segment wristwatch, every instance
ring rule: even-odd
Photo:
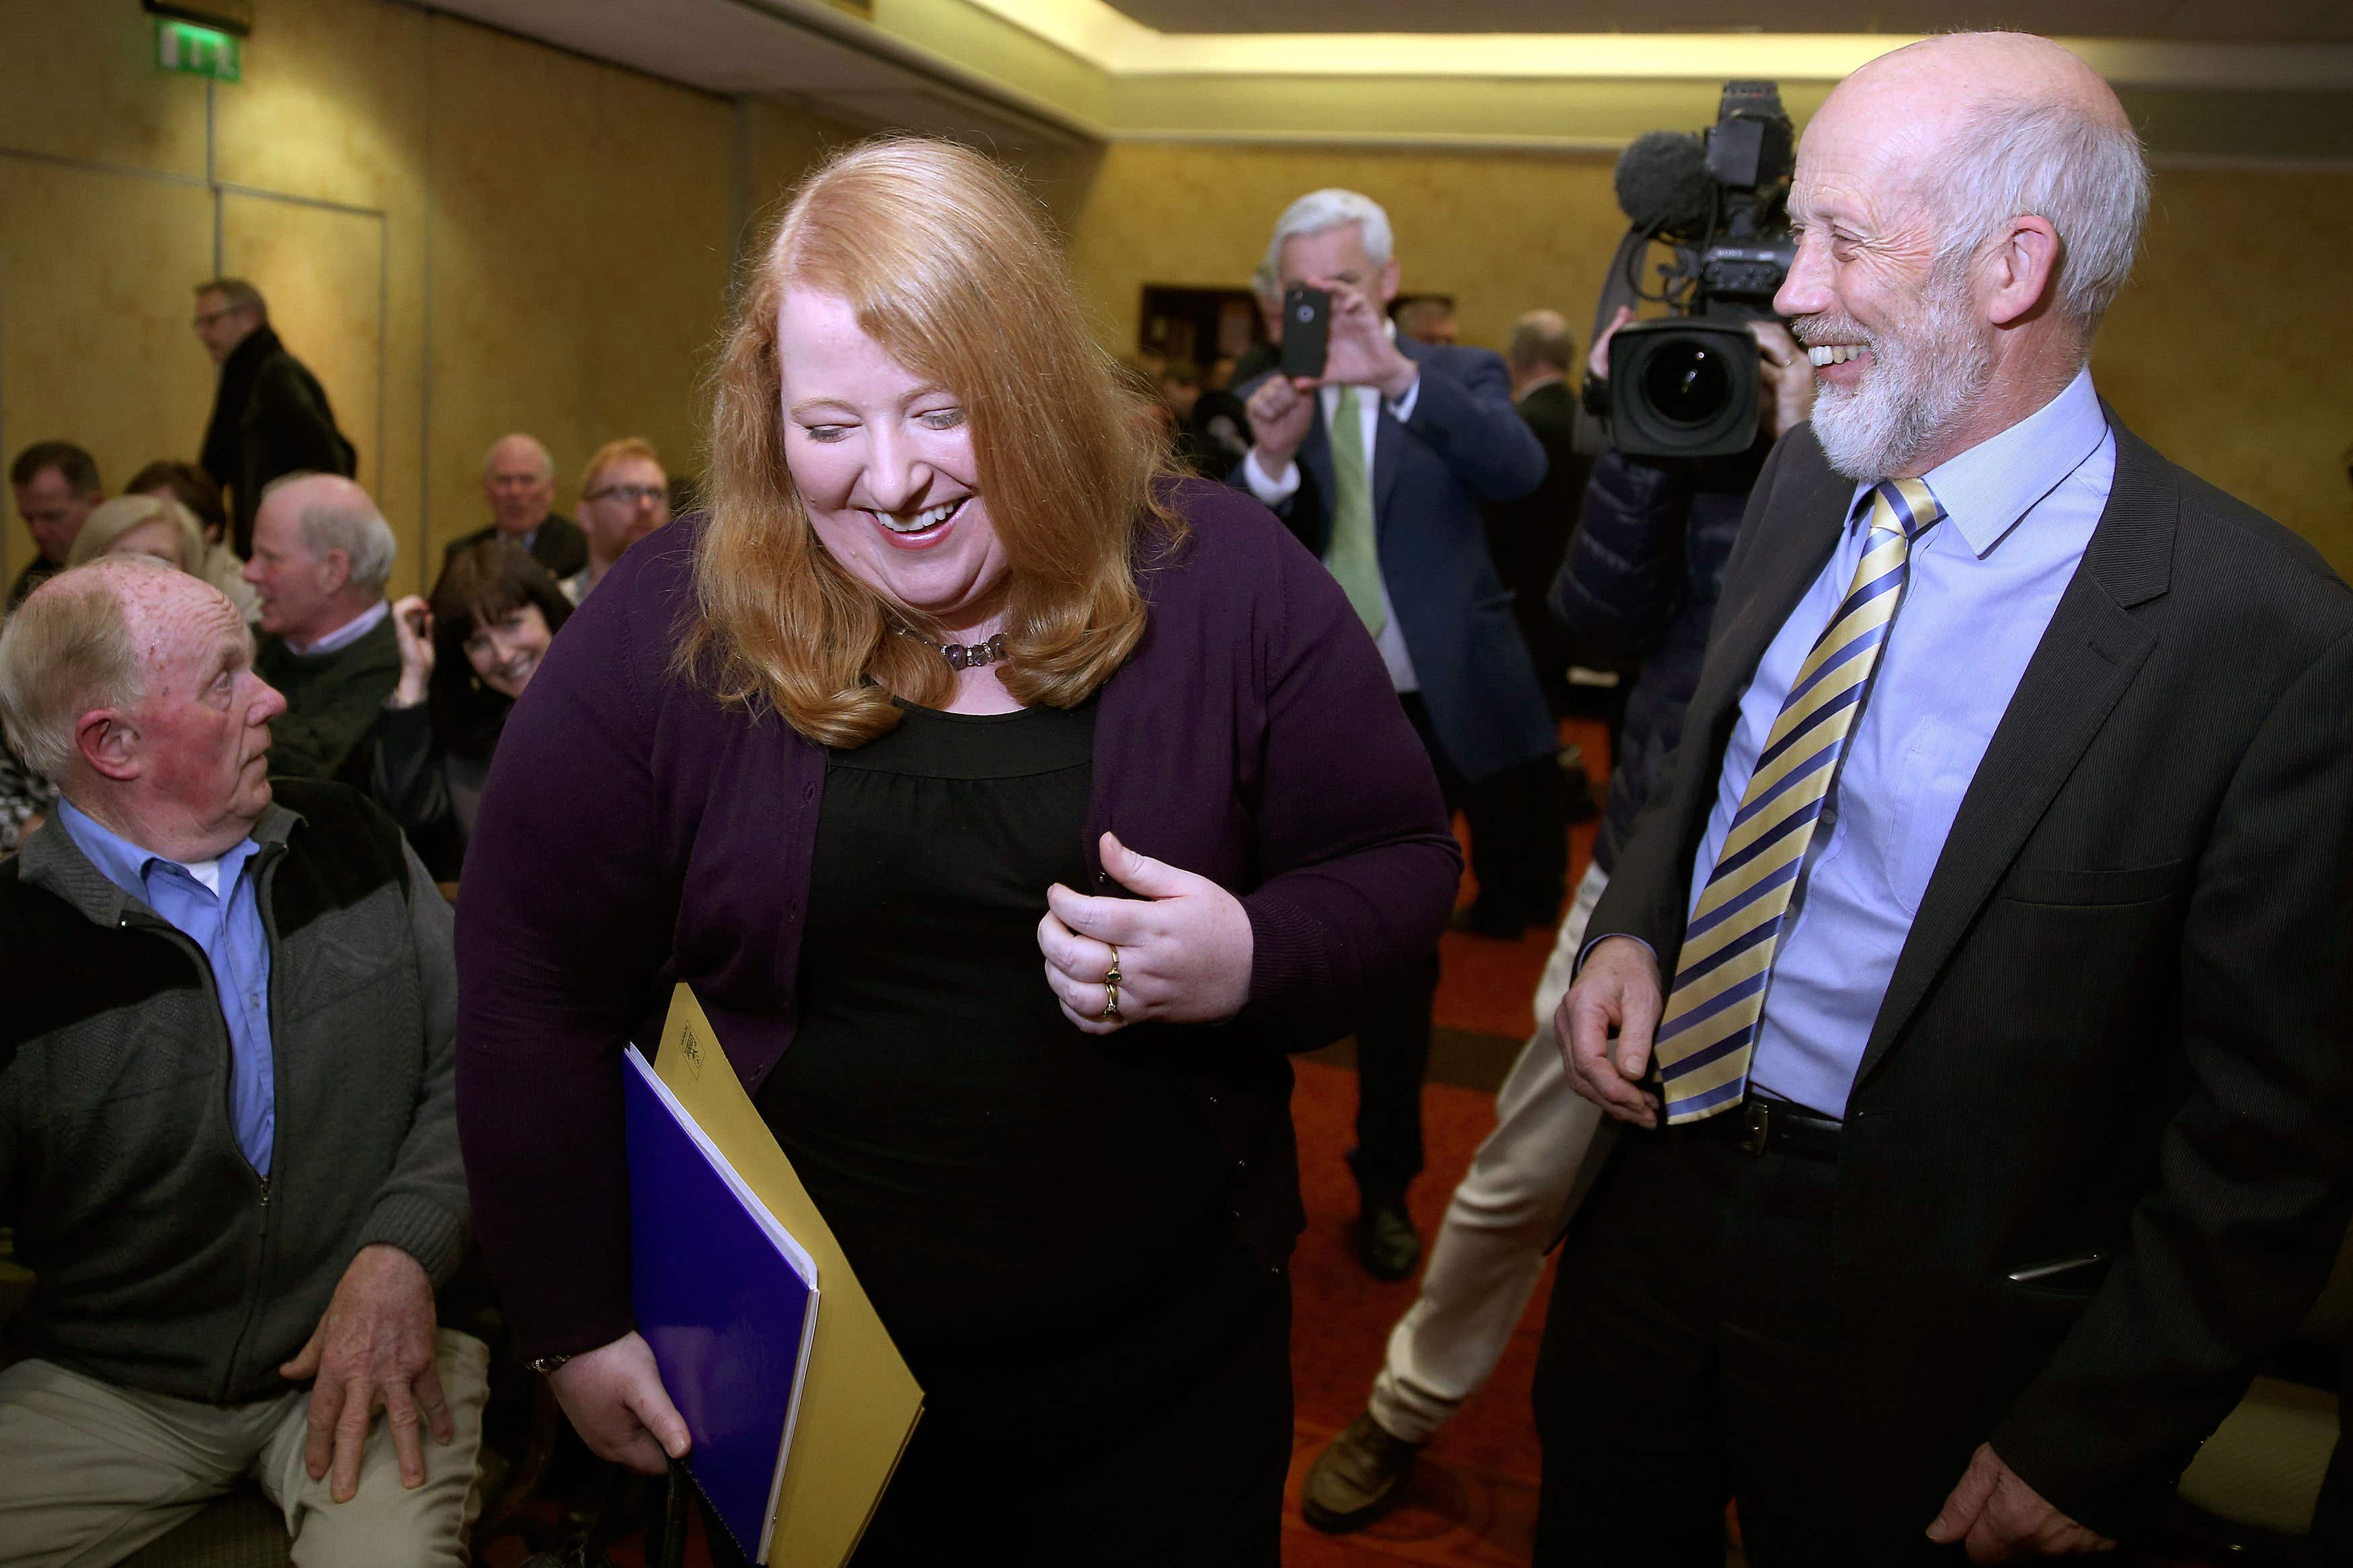
[[[573,1352],[548,1355],[531,1359],[524,1363],[528,1371],[543,1374],[553,1373],[573,1359]]]

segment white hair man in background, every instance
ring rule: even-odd
[[[400,676],[398,647],[384,593],[397,552],[394,532],[363,488],[338,475],[306,474],[284,476],[263,491],[244,578],[259,595],[261,642],[256,668],[286,699],[288,712],[277,725],[272,766],[280,774],[330,779],[344,773]]]
[[[1275,511],[1338,580],[1382,657],[1400,701],[1421,738],[1448,801],[1472,812],[1473,866],[1482,886],[1534,903],[1528,868],[1506,851],[1530,836],[1480,808],[1538,796],[1505,786],[1522,773],[1556,771],[1558,738],[1486,543],[1481,505],[1526,495],[1546,474],[1546,451],[1513,406],[1505,365],[1492,351],[1426,344],[1398,334],[1387,314],[1401,278],[1387,213],[1366,195],[1333,187],[1300,197],[1277,220],[1266,257],[1278,292],[1303,286],[1329,293],[1327,353],[1319,375],[1289,377],[1277,369],[1242,388],[1253,446],[1231,478]],[[1362,1198],[1356,1251],[1368,1273],[1390,1280],[1411,1273],[1421,1248],[1404,1199],[1422,1163],[1419,1094],[1430,1047],[1439,955],[1394,977],[1394,994],[1357,1034],[1357,1144],[1348,1156]],[[1536,912],[1547,926],[1556,918],[1562,866],[1550,867],[1552,906]]]
[[[589,563],[590,549],[585,533],[575,522],[552,510],[555,493],[554,461],[547,447],[531,435],[514,432],[495,442],[484,458],[481,484],[494,521],[489,525],[453,541],[445,549],[445,559],[487,539],[501,536],[526,551],[559,582],[582,571]]]
[[[437,1325],[433,1287],[456,1270],[469,1217],[454,1118],[455,976],[451,912],[391,821],[361,795],[333,784],[266,776],[280,696],[254,671],[250,632],[219,590],[155,561],[124,555],[72,569],[49,581],[0,631],[0,719],[12,743],[63,793],[55,820],[0,872],[0,989],[16,1001],[0,1023],[0,1216],[41,1281],[22,1325],[32,1354],[0,1373],[0,1559],[42,1564],[120,1562],[249,1476],[284,1515],[297,1563],[460,1564],[486,1388],[484,1346]]]
[[[1672,769],[1660,780],[1588,922],[1582,970],[1556,1016],[1569,1077],[1620,1131],[1563,1245],[1535,1393],[1545,1451],[1537,1564],[1721,1564],[1726,1496],[1734,1497],[1750,1563],[1869,1564],[2089,1553],[2156,1529],[2179,1473],[2321,1290],[2353,1207],[2353,594],[2291,532],[2168,462],[2109,416],[2088,371],[2094,331],[2128,271],[2148,201],[2139,142],[2116,94],[2076,56],[2031,35],[1965,33],[1894,50],[1841,82],[1807,126],[1788,203],[1798,252],[1777,300],[1820,382],[1812,421],[1782,439],[1754,488]]]

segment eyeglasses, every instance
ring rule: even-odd
[[[613,485],[586,493],[583,499],[588,500],[600,500],[607,499],[618,499],[632,506],[644,502],[659,502],[667,500],[669,493],[665,486],[628,485]]]

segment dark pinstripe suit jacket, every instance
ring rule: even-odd
[[[2065,1512],[2115,1535],[2145,1517],[2318,1291],[2348,1223],[2353,1110],[2353,595],[2306,543],[2168,461],[2117,425],[2117,473],[2106,510],[1968,789],[1911,930],[1857,1075],[1841,1154],[1836,1286],[1851,1372],[1844,1389],[1851,1514],[1869,1561],[1903,1561],[1981,1440]],[[1743,691],[1772,637],[1829,556],[1853,489],[1803,426],[1779,445],[1755,488],[1676,762],[1640,820],[1589,931],[1641,936],[1673,973],[1691,874]],[[2032,1288],[2010,1281],[2012,1271],[2097,1253],[2109,1259]]]

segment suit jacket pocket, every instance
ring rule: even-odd
[[[2177,890],[2182,882],[2186,861],[2174,860],[2143,868],[2111,869],[2071,869],[2021,867],[2013,869],[2001,886],[2001,896],[2010,900],[2033,904],[2087,906],[2118,906],[2158,901]]]

